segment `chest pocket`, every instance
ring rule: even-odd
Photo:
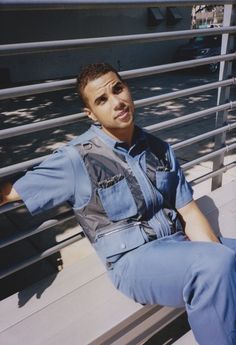
[[[174,171],[163,172],[161,171],[156,171],[156,183],[157,189],[161,192],[165,199],[166,199],[171,203],[169,204],[173,205],[175,204],[176,190],[178,183],[178,177]]]
[[[125,177],[120,174],[114,176],[108,180],[104,180],[99,183],[97,191],[104,209],[109,219],[113,221],[117,221],[132,217],[136,215],[138,211],[136,204]]]

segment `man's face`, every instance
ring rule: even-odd
[[[95,121],[98,121],[102,126],[103,130],[115,136],[118,133],[123,132],[133,127],[134,104],[129,90],[126,84],[122,82],[114,72],[109,72],[104,75],[96,79],[89,82],[84,89],[84,95],[87,100],[87,106],[85,111],[89,117]]]

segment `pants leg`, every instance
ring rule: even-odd
[[[169,306],[185,306],[191,327],[196,339],[200,345],[236,345],[236,239],[221,239],[223,244],[204,242],[189,242],[181,232],[177,234],[153,241],[125,255],[115,264],[114,269],[109,272],[110,277],[117,288],[122,292],[136,301],[143,304],[157,304]]]

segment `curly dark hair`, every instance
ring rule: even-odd
[[[108,63],[93,63],[95,64],[90,64],[84,67],[81,71],[77,78],[76,89],[84,104],[85,105],[87,105],[87,101],[83,91],[88,83],[91,81],[96,79],[110,72],[114,72],[118,77],[122,82],[122,80],[121,76],[118,73],[115,68]]]

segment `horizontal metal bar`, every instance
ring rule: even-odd
[[[0,140],[8,138],[26,134],[57,127],[63,125],[67,125],[78,121],[87,116],[83,113],[82,113],[61,117],[54,119],[43,121],[36,123],[20,126],[2,130],[0,130]],[[161,123],[145,127],[145,130],[152,132],[156,130],[174,126],[188,122],[215,112],[224,110],[236,107],[236,101],[235,101],[208,109],[188,115],[183,116],[179,118],[161,122]]]
[[[17,136],[26,134],[36,132],[53,128],[64,125],[66,125],[77,122],[79,120],[86,117],[87,116],[83,113],[78,113],[80,114],[75,114],[61,117],[49,120],[37,122],[38,123],[29,124],[15,127],[2,130],[0,130],[0,140],[2,140],[8,138],[16,137]]]
[[[20,241],[34,235],[49,229],[53,227],[64,223],[74,218],[74,214],[72,210],[66,212],[65,213],[59,214],[54,219],[50,219],[42,223],[41,225],[25,231],[15,234],[4,239],[0,240],[0,248],[3,248],[12,244]]]
[[[23,162],[19,163],[9,166],[5,167],[0,169],[0,177],[2,177],[14,174],[28,169],[36,165],[40,164],[43,160],[47,159],[50,155],[51,154],[37,158],[33,159]]]
[[[236,26],[232,26],[230,27],[226,27],[206,29],[183,30],[171,32],[163,32],[143,34],[127,35],[104,37],[87,38],[66,40],[35,42],[24,43],[8,44],[0,45],[0,56],[31,53],[47,52],[51,51],[60,50],[72,49],[101,46],[108,45],[120,44],[129,43],[127,44],[146,42],[163,41],[188,38],[201,35],[202,36],[209,36],[217,34],[230,33],[236,33]]]
[[[206,132],[202,134],[186,140],[180,142],[172,145],[173,149],[176,150],[187,146],[203,140],[211,137],[215,135],[229,131],[235,128],[236,128],[236,123],[232,124],[229,124],[220,128],[215,129],[211,131]]]
[[[44,93],[48,92],[57,91],[63,90],[75,87],[75,85],[76,79],[74,78],[72,79],[65,80],[59,81],[47,82],[35,84],[24,86],[15,87],[3,89],[0,90],[0,100],[2,100],[15,97],[27,96],[31,95]]]
[[[233,53],[229,54],[225,54],[213,56],[205,58],[190,60],[172,63],[164,64],[156,66],[137,69],[128,71],[120,72],[119,73],[122,77],[123,79],[127,79],[141,77],[146,76],[163,73],[185,69],[205,65],[222,61],[228,61],[236,59],[236,53]]]
[[[144,129],[150,132],[152,132],[168,127],[181,124],[185,122],[199,118],[210,114],[214,112],[227,109],[232,108],[236,106],[236,102],[232,102],[225,104],[198,112],[188,115],[186,115],[180,118],[171,120],[165,121],[161,123],[149,126],[144,127]],[[47,155],[41,157],[24,162],[19,163],[9,166],[0,169],[0,177],[3,177],[17,173],[28,169],[35,165],[39,164],[48,157],[51,155]],[[16,126],[15,131],[17,128]]]
[[[82,239],[82,235],[81,233],[75,235],[44,251],[36,255],[16,264],[9,268],[1,270],[0,273],[0,279],[2,279],[18,271],[44,259],[55,253],[59,251],[63,248]]]
[[[52,9],[56,10],[75,9],[93,9],[116,8],[122,8],[129,7],[133,8],[152,6],[150,7],[167,6],[181,6],[202,5],[202,1],[198,0],[193,1],[187,0],[183,0],[179,1],[175,0],[170,0],[166,1],[162,0],[151,1],[137,0],[138,1],[130,0],[123,0],[119,1],[111,0],[96,0],[98,1],[86,0],[83,1],[79,0],[57,0],[59,1],[48,0],[0,0],[0,9],[3,10],[48,10]],[[231,4],[235,3],[234,0],[228,0],[224,1],[218,0],[210,0],[206,2],[209,4],[216,5]]]
[[[224,167],[209,173],[190,181],[189,181],[192,186],[196,185],[207,180],[207,179],[212,178],[229,170],[235,167],[236,167],[236,160],[235,162],[229,163],[229,164],[224,166]]]
[[[219,55],[207,58],[198,59],[166,64],[161,65],[131,70],[124,71],[119,73],[123,79],[128,79],[135,78],[157,74],[180,70],[181,69],[190,68],[205,65],[212,63],[223,61],[228,61],[236,59],[236,53],[231,53],[233,54]],[[26,96],[43,93],[62,90],[66,89],[75,88],[76,78],[68,79],[68,80],[48,82],[10,88],[0,90],[0,100],[8,99],[9,98]]]
[[[202,110],[197,112],[182,116],[178,118],[169,120],[163,121],[157,124],[151,125],[144,127],[145,130],[149,132],[153,132],[155,131],[173,127],[174,126],[180,125],[188,122],[193,121],[206,116],[211,115],[216,112],[224,110],[230,110],[236,107],[236,100],[235,102],[231,102],[221,105]]]
[[[236,80],[236,78],[231,78],[226,80],[210,83],[203,85],[191,88],[185,89],[178,91],[167,93],[157,96],[150,97],[148,98],[135,101],[134,103],[137,108],[162,102],[172,99],[178,98],[198,93],[211,90],[220,87],[229,86],[234,84]]]
[[[232,150],[236,148],[236,143],[234,144],[228,145],[222,148],[212,152],[206,155],[200,157],[196,159],[186,163],[182,164],[181,166],[183,170],[186,170],[190,168],[195,165],[212,158],[217,156],[221,154]]]
[[[0,206],[0,214],[1,214],[11,211],[20,207],[24,204],[23,203],[22,201],[16,201],[18,202],[13,202],[6,204],[5,204],[2,206]]]

